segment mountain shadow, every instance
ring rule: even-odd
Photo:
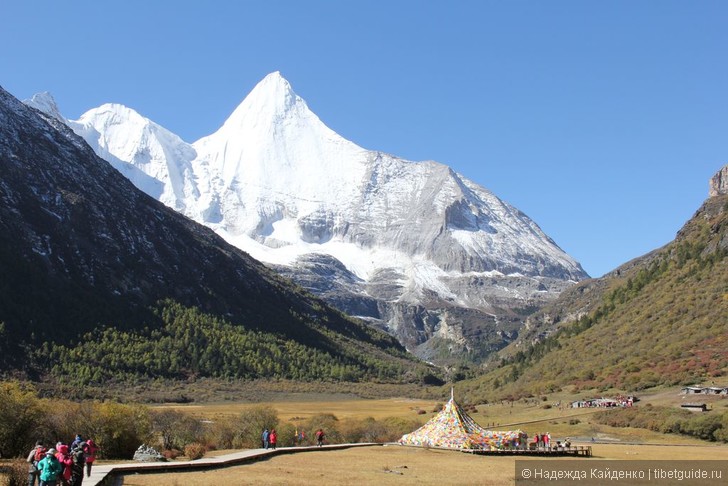
[[[309,349],[338,365],[350,367],[351,372],[338,378],[379,376],[383,380],[400,381],[424,374],[427,367],[410,357],[394,338],[349,318],[289,282],[205,228],[179,214],[140,191],[61,122],[28,107],[0,88],[0,301],[0,357],[2,368],[37,377],[49,372],[54,365],[49,355],[55,347],[93,346],[94,338],[100,343],[99,329],[108,328],[129,336],[151,336],[175,319],[163,319],[164,310],[175,309],[178,317],[184,308],[251,333],[275,337],[275,348],[294,342],[300,354]],[[232,376],[256,377],[255,366],[237,374],[231,367],[228,371]],[[329,375],[319,376],[314,369],[304,379],[337,378]],[[140,369],[141,374],[149,374],[149,369]]]

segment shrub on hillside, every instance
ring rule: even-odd
[[[702,414],[690,420],[687,420],[681,427],[681,433],[709,441],[716,441],[717,433],[722,427],[723,417],[720,415],[711,413],[707,414]]]
[[[4,457],[24,457],[38,439],[50,444],[60,440],[68,441],[78,433],[85,437],[93,438],[100,447],[101,453],[106,458],[131,458],[139,445],[148,442],[151,437],[151,429],[147,407],[126,405],[110,402],[100,403],[92,402],[76,403],[59,399],[50,400],[40,399],[34,391],[26,389],[16,382],[1,382],[0,387],[0,453]]]
[[[373,418],[369,417],[362,419],[347,419],[339,423],[339,429],[342,441],[350,443],[373,442],[389,442],[389,436],[386,425],[377,421]]]
[[[241,441],[237,439],[241,435],[239,418],[234,416],[227,416],[216,419],[209,429],[207,436],[209,441],[215,444],[217,449],[223,449],[242,448]]]
[[[714,436],[716,441],[724,442],[728,443],[728,411],[724,411],[722,414],[722,427],[714,432]]]
[[[148,408],[136,405],[129,405],[107,402],[94,405],[95,414],[93,418],[93,422],[88,425],[90,431],[87,435],[94,438],[105,458],[120,458],[131,459],[135,451],[141,444],[150,443],[152,438],[152,428]]]
[[[204,441],[205,435],[205,430],[202,423],[198,420],[184,413],[174,410],[161,410],[151,412],[152,429],[161,439],[161,449],[181,449],[185,444]]]
[[[187,458],[191,460],[195,460],[199,459],[203,457],[206,451],[206,449],[204,445],[200,443],[195,442],[186,445],[184,449],[184,453]]]
[[[363,433],[360,438],[360,442],[388,442],[392,441],[391,435],[385,423],[377,421],[372,418],[367,418],[362,420],[363,429]]]
[[[28,463],[21,459],[16,459],[7,463],[5,469],[6,486],[24,486],[28,484]]]
[[[392,442],[398,440],[403,435],[411,432],[422,426],[422,422],[417,419],[412,419],[397,417],[388,417],[381,420],[384,432],[384,436],[379,440],[382,442]]]
[[[728,442],[728,411],[722,412],[710,412],[697,415],[693,412],[672,408],[654,406],[652,407],[637,407],[604,411],[596,413],[593,419],[599,423],[616,427],[626,427],[643,428],[664,433],[671,433],[687,435],[704,440]]]
[[[342,443],[342,438],[339,429],[339,420],[335,415],[328,413],[323,414],[318,414],[309,418],[305,427],[306,431],[310,431],[311,435],[320,428],[325,432],[327,443]]]
[[[296,439],[297,429],[295,425],[288,423],[284,423],[279,425],[276,429],[277,437],[277,447],[290,447],[298,445]]]
[[[5,382],[0,384],[0,457],[11,457],[24,456],[38,439],[45,440],[49,438],[38,435],[41,430],[37,419],[48,412],[43,409],[34,391],[26,389],[17,382]]]
[[[37,418],[39,425],[44,431],[44,439],[51,443],[60,440],[68,441],[77,434],[81,434],[84,438],[93,438],[100,447],[104,458],[131,458],[139,445],[150,442],[151,432],[148,409],[143,406],[122,404],[111,402],[100,403],[94,402],[77,403],[58,400],[38,400],[44,409],[43,413]]]
[[[162,451],[162,455],[168,460],[173,460],[182,455],[184,453],[183,452],[177,449],[173,449],[169,450],[164,450]]]
[[[258,448],[262,446],[261,435],[264,429],[269,429],[278,428],[279,420],[276,410],[267,406],[258,406],[247,410],[239,415],[236,423],[231,424],[234,435],[232,446],[235,448]]]

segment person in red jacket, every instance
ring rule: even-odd
[[[276,449],[277,439],[277,434],[274,428],[270,431],[269,438],[269,442],[270,446],[272,449]]]
[[[62,485],[69,486],[72,473],[73,460],[71,455],[69,454],[69,450],[68,445],[64,444],[60,444],[57,448],[58,452],[56,453],[56,457],[63,468],[61,473],[59,477]]]
[[[325,438],[325,434],[323,430],[319,428],[316,432],[315,434],[317,445],[318,447],[322,447]]]
[[[96,455],[99,448],[91,438],[86,441],[86,447],[84,448],[85,458],[86,465],[87,477],[89,477],[91,472],[92,466],[96,458]]]

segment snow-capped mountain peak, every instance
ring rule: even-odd
[[[190,163],[196,156],[194,149],[179,137],[163,127],[153,122],[132,109],[120,104],[108,103],[88,111],[77,120],[66,122],[92,146],[97,153],[133,182],[137,187],[175,209],[186,212],[186,199],[196,194]]]
[[[271,111],[275,114],[283,116],[286,111],[293,109],[300,103],[302,109],[307,109],[306,102],[294,92],[289,82],[282,76],[280,72],[276,71],[268,75],[256,85],[246,98],[247,102],[245,106],[241,106],[231,118],[234,119],[236,113],[243,110],[256,112]]]
[[[54,98],[48,91],[33,95],[31,99],[25,100],[22,102],[26,105],[35,108],[48,115],[65,122],[65,118],[62,116],[60,111]]]
[[[270,74],[257,84],[249,94],[232,113],[217,132],[198,141],[196,145],[208,143],[209,139],[219,139],[227,136],[254,135],[266,135],[278,140],[282,139],[293,134],[295,130],[317,131],[334,138],[341,138],[336,134],[326,127],[308,107],[305,101],[294,92],[289,82],[281,76],[278,71]]]
[[[319,119],[278,71],[261,80],[216,132],[189,145],[159,125],[120,105],[105,105],[67,123],[141,189],[197,221],[211,227],[230,242],[265,263],[287,266],[293,279],[312,279],[312,290],[337,288],[334,300],[348,312],[374,319],[394,332],[416,313],[425,321],[438,323],[451,307],[486,313],[474,320],[479,322],[499,313],[513,320],[512,309],[522,309],[552,299],[573,282],[588,277],[579,264],[562,250],[525,214],[445,165],[435,162],[414,162],[362,148],[338,135]],[[401,340],[410,347],[429,339],[426,333],[410,330]],[[346,307],[352,301],[358,302],[355,311]]]
[[[304,216],[320,209],[322,204],[333,204],[350,199],[365,174],[365,151],[328,128],[308,107],[304,100],[294,93],[289,83],[277,72],[269,75],[260,82],[234,111],[218,131],[192,144],[198,154],[199,165],[215,174],[210,178],[216,185],[211,191],[218,192],[220,197],[210,197],[210,203],[219,207],[200,208],[202,213],[213,214],[220,213],[229,224],[226,229],[233,235],[247,234],[254,237],[257,230],[270,231],[269,225],[282,218],[281,208],[290,216]],[[243,211],[248,214],[248,222],[242,225],[239,216]]]

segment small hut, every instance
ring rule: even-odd
[[[696,412],[704,412],[708,411],[707,404],[703,403],[686,403],[681,405],[681,408],[691,411]]]

